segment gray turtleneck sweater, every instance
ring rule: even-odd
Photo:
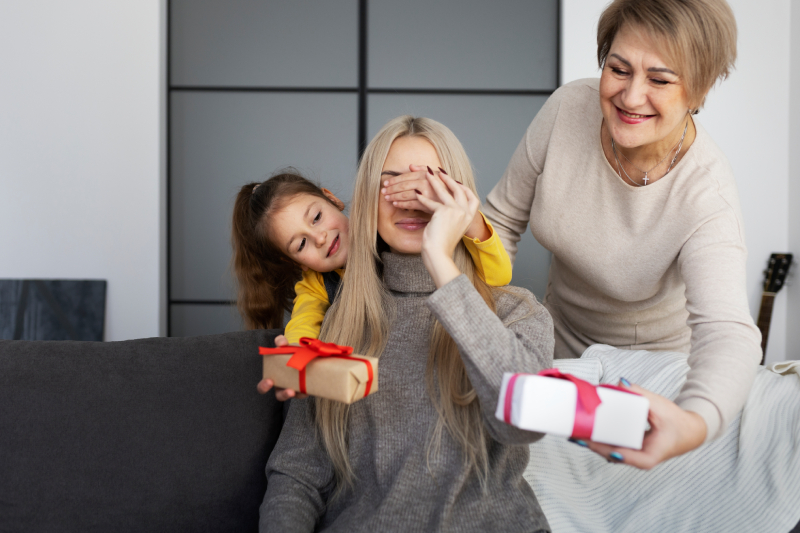
[[[384,280],[393,297],[396,314],[385,351],[380,355],[379,391],[351,406],[349,424],[349,458],[356,477],[354,488],[329,501],[334,479],[332,464],[315,431],[312,400],[293,400],[283,430],[267,465],[268,488],[261,507],[260,530],[285,533],[318,531],[375,532],[381,531],[526,532],[550,531],[533,491],[521,476],[529,460],[528,444],[541,438],[541,434],[519,430],[493,417],[504,371],[534,373],[551,366],[554,342],[551,317],[530,292],[513,286],[495,292],[497,315],[490,310],[464,274],[437,290],[420,257],[383,253]],[[461,448],[445,430],[439,454],[428,455],[429,436],[438,417],[424,383],[431,329],[437,318],[457,343],[469,377],[480,401],[484,425],[489,435],[489,478],[484,492],[476,474],[467,470]]]

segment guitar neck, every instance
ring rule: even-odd
[[[761,345],[762,349],[762,364],[764,363],[771,319],[774,302],[776,293],[768,292],[763,292],[762,297],[761,304],[758,316],[757,325],[762,335],[762,341]]]

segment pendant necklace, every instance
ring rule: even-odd
[[[613,136],[611,136],[611,140],[612,150],[614,154],[618,169],[618,173],[621,179],[623,172],[627,178],[633,185],[640,187],[648,185],[648,173],[652,171],[663,163],[672,151],[677,147],[677,150],[668,168],[668,169],[662,177],[666,176],[670,171],[674,164],[681,150],[682,146],[688,127],[688,118],[682,135],[678,143],[670,149],[664,157],[650,169],[646,171],[640,169],[627,158],[623,152],[622,154],[623,158],[637,170],[644,174],[643,185],[636,182],[629,176],[619,160]]]

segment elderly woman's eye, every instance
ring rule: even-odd
[[[658,85],[665,85],[669,83],[668,81],[660,79],[652,79],[653,83],[657,84]]]
[[[609,67],[612,71],[614,74],[621,75],[626,75],[627,73],[627,72],[621,69],[613,67]]]

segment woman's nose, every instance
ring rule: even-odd
[[[636,79],[631,79],[624,90],[622,96],[622,102],[627,111],[635,111],[637,107],[640,107],[646,103],[646,82]]]

